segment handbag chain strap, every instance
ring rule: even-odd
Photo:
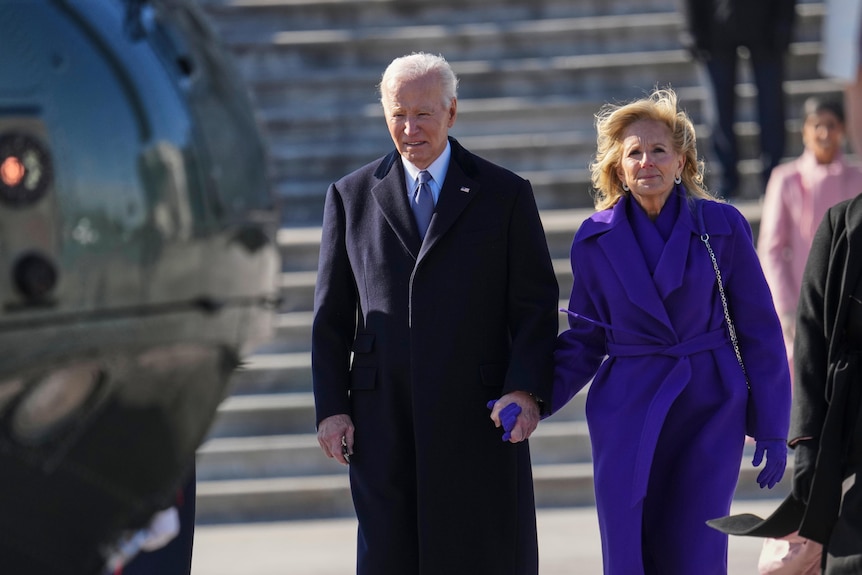
[[[718,266],[717,260],[709,242],[709,235],[704,231],[700,237],[707,249],[712,262],[716,277],[718,289],[731,342],[738,362],[746,380],[746,385],[750,388],[747,373],[743,361],[734,325],[730,315],[726,296],[720,270]]]

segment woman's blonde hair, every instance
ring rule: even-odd
[[[594,194],[594,201],[597,211],[613,207],[626,193],[617,174],[622,157],[623,135],[626,129],[636,121],[651,120],[663,123],[670,129],[675,150],[685,158],[681,179],[690,196],[708,199],[714,199],[707,191],[704,184],[704,162],[697,157],[696,140],[694,125],[686,113],[678,108],[678,97],[671,88],[654,89],[650,95],[623,105],[605,104],[596,115],[597,149],[595,157],[589,166]]]

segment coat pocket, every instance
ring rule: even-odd
[[[376,360],[373,355],[375,335],[372,333],[360,333],[356,335],[352,348],[353,356],[352,365],[350,373],[350,390],[371,390],[376,388]]]
[[[352,350],[355,354],[365,354],[373,352],[375,336],[373,333],[358,333],[353,343]]]

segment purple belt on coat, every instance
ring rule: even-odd
[[[672,343],[660,341],[655,335],[640,333],[625,329],[617,328],[611,325],[579,314],[564,308],[560,309],[576,320],[584,321],[605,329],[608,333],[617,332],[630,334],[656,343],[636,344],[625,344],[607,341],[606,345],[608,357],[633,357],[655,355],[662,355],[677,359],[676,363],[661,383],[647,410],[636,457],[632,483],[632,507],[636,506],[646,495],[650,468],[656,445],[665,417],[672,404],[685,387],[691,377],[691,367],[688,356],[693,354],[720,348],[731,343],[726,329],[722,328],[707,332],[681,342]]]
[[[636,457],[632,483],[632,506],[637,505],[646,495],[650,468],[657,441],[664,419],[672,404],[691,378],[691,366],[687,356],[697,353],[719,348],[728,345],[729,339],[726,329],[718,329],[675,344],[624,344],[608,342],[607,347],[609,357],[632,357],[654,355],[664,355],[679,360],[663,380],[649,406],[646,414]]]
[[[675,344],[624,344],[612,342],[607,343],[608,355],[612,357],[629,357],[651,355],[663,355],[675,358],[681,358],[696,353],[718,348],[728,343],[729,339],[725,328],[717,329]]]

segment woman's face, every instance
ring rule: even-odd
[[[639,202],[646,200],[651,202],[658,201],[662,206],[673,188],[675,178],[681,175],[684,164],[684,157],[675,150],[670,129],[662,122],[653,120],[637,120],[623,132],[621,160],[617,170],[617,175]]]
[[[823,110],[807,116],[803,124],[802,135],[804,146],[813,153],[820,164],[827,164],[832,162],[843,144],[844,138],[844,126],[832,112]]]

